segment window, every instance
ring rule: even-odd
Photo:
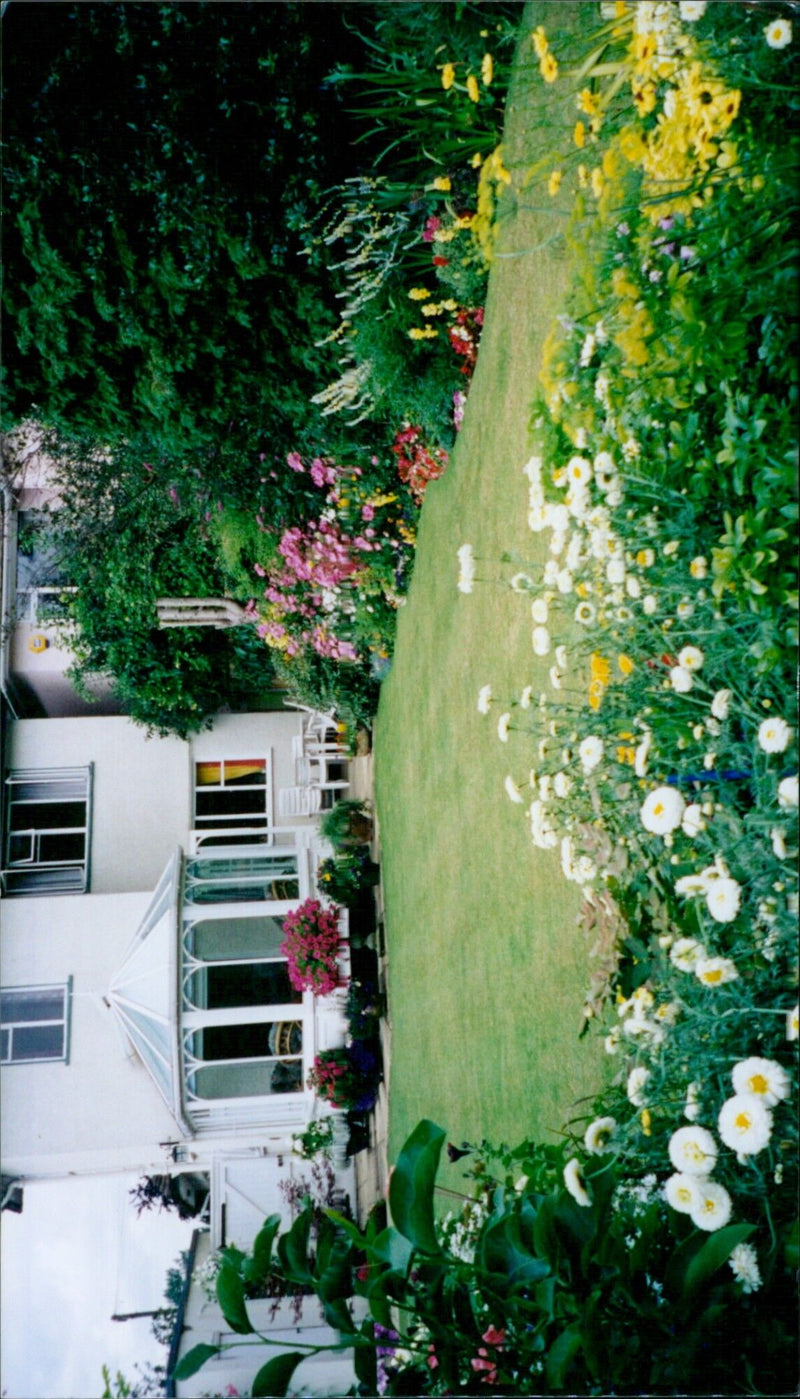
[[[195,828],[198,841],[203,847],[239,844],[247,836],[247,843],[264,843],[270,841],[267,833],[270,823],[270,776],[268,760],[264,758],[249,759],[225,759],[195,763]]]
[[[68,1014],[71,983],[65,985],[53,985],[25,988],[10,988],[0,992],[0,1064],[67,1060]]]
[[[6,780],[7,817],[2,882],[7,895],[30,895],[86,892],[88,880],[92,768],[88,767],[41,770],[13,770]]]

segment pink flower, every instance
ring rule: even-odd
[[[262,578],[266,576],[266,571],[263,566],[259,563],[254,563],[254,571],[257,575]]]
[[[365,504],[362,508],[361,513],[362,518],[367,521],[372,520],[376,514],[373,506],[369,504]]]
[[[297,452],[293,452],[288,454],[286,459],[287,463],[292,470],[296,472],[303,472],[305,468],[304,467],[300,456]]]
[[[495,1328],[490,1326],[482,1336],[482,1340],[488,1345],[501,1349],[505,1341],[505,1330]]]

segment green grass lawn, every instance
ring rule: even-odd
[[[513,568],[499,563],[502,551],[516,548],[534,563],[544,548],[527,527],[527,482],[521,472],[529,454],[528,423],[544,337],[562,305],[570,269],[563,250],[564,211],[544,191],[541,177],[523,190],[524,175],[550,141],[541,123],[542,86],[529,38],[532,27],[542,21],[550,34],[581,23],[582,5],[538,4],[526,6],[507,112],[504,158],[515,179],[501,206],[497,252],[490,280],[484,336],[464,422],[449,471],[427,491],[412,585],[400,622],[392,671],[383,688],[375,736],[376,797],[381,831],[386,908],[392,1058],[389,1091],[391,1161],[419,1117],[430,1117],[444,1125],[453,1141],[484,1137],[507,1142],[558,1132],[580,1099],[597,1091],[606,1068],[597,1038],[578,1039],[589,966],[587,937],[576,927],[579,893],[561,877],[558,853],[533,848],[525,808],[511,803],[503,789],[505,774],[526,781],[533,743],[514,732],[505,746],[497,738],[496,720],[527,676],[537,694],[547,687],[548,662],[533,656],[529,605],[507,587]],[[473,544],[481,579],[471,597],[458,593],[456,550],[464,541]],[[548,117],[570,131],[575,121],[574,89],[560,83],[556,107],[548,91]],[[476,711],[478,689],[490,683],[498,702],[489,718]]]

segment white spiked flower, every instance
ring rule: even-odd
[[[587,1151],[592,1154],[602,1154],[606,1149],[609,1140],[613,1133],[616,1126],[616,1120],[610,1116],[605,1116],[594,1120],[587,1128],[584,1139],[584,1144]]]
[[[717,878],[712,881],[706,896],[706,901],[709,912],[714,920],[721,923],[731,922],[738,914],[741,902],[741,886],[734,878]]]
[[[679,1213],[690,1214],[698,1197],[698,1178],[681,1172],[677,1172],[668,1178],[664,1185],[664,1195],[668,1204]]]
[[[727,689],[721,689],[715,693],[710,707],[712,716],[718,720],[723,721],[728,717],[732,696],[732,692]]]
[[[692,672],[697,671],[701,668],[704,662],[704,653],[697,646],[687,645],[679,652],[678,659],[679,666]]]
[[[508,742],[511,719],[510,712],[505,712],[498,717],[497,732],[499,740],[504,743]]]
[[[739,974],[735,964],[732,960],[722,957],[699,957],[695,966],[695,975],[703,984],[713,988],[737,979]]]
[[[763,1283],[758,1265],[758,1256],[754,1247],[748,1243],[740,1243],[734,1247],[728,1259],[729,1264],[737,1281],[742,1284],[742,1292],[751,1293],[759,1289]]]
[[[757,738],[759,747],[766,753],[776,753],[785,751],[792,739],[793,731],[782,718],[775,716],[763,720],[758,729]]]
[[[602,761],[604,753],[604,746],[602,740],[596,736],[589,736],[580,743],[578,751],[584,774],[589,775]]]
[[[519,788],[510,775],[507,775],[504,782],[505,791],[511,801],[518,804],[522,804],[524,800],[523,796]]]
[[[478,712],[485,715],[489,713],[492,701],[492,690],[491,686],[487,684],[479,689],[477,704]]]

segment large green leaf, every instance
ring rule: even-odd
[[[248,1317],[245,1302],[243,1280],[230,1264],[224,1262],[218,1274],[216,1287],[217,1297],[226,1322],[233,1330],[240,1334],[251,1334],[254,1329]]]
[[[305,1357],[301,1352],[288,1352],[274,1357],[259,1370],[254,1379],[251,1392],[255,1399],[281,1399],[285,1396],[297,1366]]]
[[[278,1251],[281,1262],[290,1281],[300,1285],[309,1285],[314,1281],[309,1259],[309,1241],[312,1213],[308,1206],[298,1216],[287,1233],[282,1235],[278,1242]]]
[[[538,1282],[548,1275],[550,1270],[548,1263],[535,1256],[523,1241],[520,1228],[520,1222],[516,1214],[508,1213],[484,1230],[480,1243],[480,1255],[482,1264],[490,1273],[503,1276],[510,1285],[526,1282]]]
[[[273,1264],[273,1244],[280,1227],[280,1216],[275,1214],[268,1217],[255,1239],[253,1245],[252,1256],[245,1261],[243,1267],[243,1276],[248,1283],[257,1283],[267,1277],[272,1270]]]
[[[548,1352],[546,1363],[546,1376],[548,1385],[557,1390],[564,1388],[566,1375],[576,1353],[581,1347],[581,1336],[576,1326],[568,1326],[559,1336]]]
[[[701,1284],[727,1261],[736,1246],[747,1239],[754,1231],[755,1226],[741,1223],[730,1225],[709,1236],[690,1260],[686,1269],[683,1285],[683,1293],[686,1298],[695,1291]]]
[[[393,1272],[405,1275],[413,1255],[413,1247],[409,1240],[395,1228],[388,1227],[379,1234],[371,1247],[370,1251],[373,1257],[380,1261],[388,1263]]]
[[[194,1347],[183,1356],[176,1366],[173,1372],[173,1379],[178,1380],[188,1379],[198,1372],[208,1360],[220,1353],[221,1347],[205,1343],[200,1343]]]
[[[445,1131],[429,1120],[424,1120],[419,1123],[405,1143],[391,1176],[389,1199],[390,1212],[396,1228],[415,1247],[425,1252],[435,1253],[441,1250],[435,1232],[433,1203],[436,1173],[445,1137]]]
[[[354,1351],[354,1366],[356,1377],[368,1393],[377,1393],[377,1358],[374,1340],[374,1330],[373,1323],[367,1319],[362,1325],[360,1334],[365,1340],[365,1344],[356,1344]]]

